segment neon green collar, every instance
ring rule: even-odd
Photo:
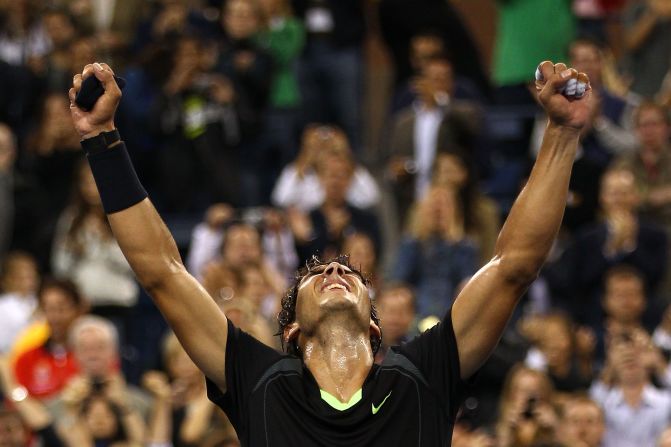
[[[362,389],[360,389],[354,393],[348,402],[344,403],[340,402],[336,397],[324,390],[320,390],[321,398],[333,408],[340,411],[344,411],[350,408],[356,404],[361,400],[362,396]]]

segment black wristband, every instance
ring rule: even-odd
[[[100,152],[105,150],[111,145],[120,141],[121,139],[120,135],[117,129],[106,132],[102,132],[96,136],[82,140],[81,144],[86,154],[90,154]]]
[[[102,201],[103,208],[108,215],[128,208],[145,199],[148,195],[139,180],[130,159],[125,143],[121,142],[112,148],[86,154]]]

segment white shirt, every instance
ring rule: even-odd
[[[428,109],[421,105],[415,105],[415,112],[414,141],[415,150],[414,159],[417,171],[415,187],[416,189],[416,198],[422,198],[430,185],[432,170],[437,149],[438,132],[444,115],[443,109],[438,107]]]
[[[294,206],[303,211],[308,211],[318,207],[324,202],[324,191],[314,170],[308,170],[301,178],[298,174],[295,164],[291,163],[284,168],[274,187],[272,194],[272,203],[279,207],[287,207]],[[372,207],[378,203],[380,194],[377,184],[371,174],[364,167],[356,166],[348,191],[346,199],[349,204],[357,208],[364,209]]]
[[[28,326],[37,307],[37,300],[34,295],[24,296],[12,293],[0,295],[0,353],[7,353],[11,348],[18,334]]]
[[[603,408],[606,425],[606,431],[603,444],[606,447],[655,447],[657,439],[671,421],[671,395],[666,391],[660,390],[650,385],[646,385],[643,390],[640,405],[633,409],[624,399],[622,391],[616,387],[611,388],[598,381],[591,386],[590,395]]]

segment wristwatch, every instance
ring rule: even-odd
[[[121,137],[117,129],[105,132],[102,132],[96,136],[82,140],[81,143],[82,147],[87,155],[101,152],[105,150],[111,145],[120,141]]]
[[[17,386],[11,390],[9,394],[10,400],[16,403],[24,401],[28,396],[28,390],[23,386]]]

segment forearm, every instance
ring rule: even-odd
[[[534,277],[546,258],[559,229],[565,206],[571,170],[578,145],[578,131],[549,124],[546,130],[538,157],[526,185],[513,206],[508,218],[505,223],[495,246],[495,255],[500,259],[502,269],[511,277],[527,280]]]
[[[147,443],[149,445],[165,445],[171,442],[172,428],[172,406],[169,399],[157,398],[154,404],[153,412],[148,426]]]

